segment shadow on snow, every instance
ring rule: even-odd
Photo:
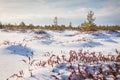
[[[87,47],[94,47],[100,46],[104,45],[98,42],[89,41],[89,42],[84,43],[80,46]]]
[[[32,56],[33,55],[33,51],[30,49],[22,46],[16,45],[12,45],[6,48],[6,49],[12,52],[10,53],[13,54],[25,56]]]

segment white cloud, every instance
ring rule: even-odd
[[[108,0],[102,4],[102,9],[101,7],[98,11],[97,9],[97,16],[100,17],[106,17],[109,16],[107,17],[116,16],[119,14],[120,14],[120,1],[118,0]]]
[[[88,0],[3,0],[1,1],[0,2],[0,21],[5,22],[11,22],[13,23],[18,22],[23,20],[24,21],[30,23],[30,22],[39,23],[39,21],[41,25],[41,22],[45,23],[53,19],[55,15],[56,16],[62,20],[68,20],[72,19],[70,20],[77,25],[79,25],[80,23],[77,24],[77,21],[78,22],[82,22],[86,20],[86,16],[89,10],[93,10],[95,12],[95,16],[99,22],[100,20],[102,24],[102,20],[101,19],[112,17],[118,17],[118,16],[120,13],[120,1],[118,0],[108,0],[104,1]],[[101,7],[99,8],[96,6],[100,5]],[[117,21],[119,20],[120,22],[120,19],[116,19]],[[49,22],[51,23],[53,21]],[[92,6],[90,5],[93,4]],[[98,21],[97,23],[99,23]]]

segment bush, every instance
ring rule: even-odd
[[[41,31],[35,31],[35,34],[46,34],[48,33],[43,30],[39,30]]]

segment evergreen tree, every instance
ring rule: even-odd
[[[69,25],[69,27],[72,27],[72,22],[70,22]]]
[[[25,29],[26,26],[24,22],[22,21],[19,25],[20,30],[21,29]]]
[[[95,23],[94,24],[95,18],[93,18],[94,14],[94,12],[93,11],[89,11],[87,15],[87,21],[86,21],[80,25],[83,27],[80,29],[84,30],[88,30],[86,31],[91,30],[96,30],[97,29]]]
[[[2,26],[3,28],[1,21],[0,23],[0,29],[2,29]]]
[[[87,15],[87,22],[90,27],[96,25],[94,24],[95,18],[93,18],[94,14],[94,12],[93,11],[89,11]]]
[[[53,22],[55,27],[58,26],[57,21],[57,17],[54,17],[54,18]]]

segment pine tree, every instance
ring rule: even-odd
[[[87,15],[87,23],[88,23],[90,27],[94,25],[95,18],[93,18],[94,14],[94,12],[93,11],[89,11]]]
[[[85,22],[81,24],[82,28],[80,29],[84,30],[88,30],[86,31],[92,30],[96,30],[96,26],[94,22],[95,20],[95,18],[93,18],[94,14],[94,12],[93,11],[89,11],[87,15],[87,21],[83,21]]]
[[[2,23],[0,21],[0,29],[2,29]]]
[[[55,27],[58,26],[57,21],[57,17],[55,17],[53,21]]]
[[[72,22],[70,22],[69,25],[69,27],[72,27]]]

